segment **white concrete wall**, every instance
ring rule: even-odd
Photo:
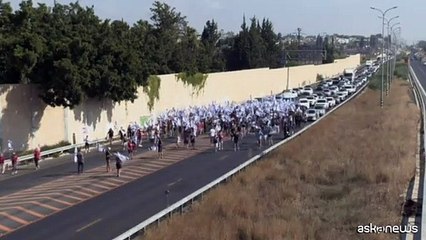
[[[64,140],[71,142],[75,133],[77,142],[82,142],[85,135],[84,128],[91,139],[105,138],[108,127],[115,127],[116,131],[121,126],[126,127],[130,122],[139,121],[141,116],[147,116],[163,112],[167,109],[209,104],[214,101],[218,102],[231,101],[239,102],[254,97],[264,96],[280,92],[286,88],[287,78],[287,68],[271,69],[263,68],[249,70],[215,73],[209,74],[204,87],[198,95],[193,94],[193,89],[189,86],[185,86],[181,81],[177,81],[175,74],[160,75],[161,83],[159,92],[160,98],[155,104],[151,113],[147,106],[148,98],[142,88],[138,88],[139,96],[133,103],[123,102],[114,104],[109,101],[88,100],[73,109],[54,108],[47,106],[38,99],[36,87],[27,85],[0,85],[0,105],[2,109],[0,116],[0,134],[3,150],[5,147],[8,139],[11,139],[16,147],[32,148],[38,145],[52,145]],[[354,55],[331,64],[290,67],[290,76],[289,87],[292,88],[314,83],[318,74],[328,77],[341,73],[346,68],[354,68],[360,64],[360,55]]]

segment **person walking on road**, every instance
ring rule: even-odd
[[[111,127],[108,131],[107,135],[108,141],[109,139],[110,146],[112,146],[113,136],[114,138],[114,132],[112,128]]]
[[[116,176],[119,177],[120,177],[122,166],[123,162],[117,154],[116,157]]]
[[[90,149],[89,138],[87,134],[84,140],[85,144],[85,152],[88,153]]]
[[[111,154],[111,149],[112,148],[108,147],[105,152],[106,162],[106,171],[109,172],[110,172],[111,168],[110,167],[110,160],[112,153]]]
[[[0,173],[3,174],[4,174],[5,170],[4,164],[5,160],[5,158],[3,154],[4,153],[0,153]]]
[[[36,147],[34,151],[34,158],[35,170],[39,169],[39,162],[41,159],[41,151],[40,147]]]
[[[239,151],[240,149],[239,145],[241,144],[239,144],[240,138],[240,132],[236,131],[234,131],[233,136],[234,147],[234,151]]]
[[[194,130],[193,129],[190,135],[190,144],[192,148],[193,151],[195,148],[195,141],[196,139]]]
[[[217,135],[218,146],[218,150],[221,151],[223,151],[224,135],[223,131],[221,130],[220,130]]]
[[[161,137],[158,137],[157,144],[158,158],[161,159],[163,158],[163,145]]]
[[[181,134],[179,131],[176,135],[176,148],[179,149],[180,147],[181,141],[182,143],[181,138]]]
[[[128,141],[127,148],[130,160],[131,159],[133,159],[133,153],[136,147],[136,145],[133,141],[129,139]]]
[[[80,148],[79,148],[76,155],[77,159],[78,170],[78,174],[79,174],[83,173],[84,167],[84,157],[82,153]]]
[[[17,169],[18,157],[16,153],[14,151],[11,158],[12,166],[12,175],[14,175],[18,173]]]

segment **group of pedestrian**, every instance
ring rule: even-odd
[[[14,175],[18,173],[18,167],[19,159],[18,154],[14,151],[12,151],[10,158],[10,164],[12,168],[11,170],[11,174]],[[35,166],[35,168],[36,170],[40,168],[39,163],[39,162],[41,159],[41,152],[40,147],[36,147],[33,153],[33,159]],[[6,158],[4,154],[5,153],[0,153],[0,174],[5,174],[6,170],[9,165],[6,165]]]
[[[158,152],[158,158],[163,159],[163,137],[175,137],[176,148],[181,148],[182,142],[185,149],[195,149],[197,137],[207,131],[210,137],[210,142],[216,151],[224,151],[224,140],[229,139],[232,143],[232,148],[235,152],[240,150],[242,141],[246,135],[250,133],[256,136],[258,147],[273,145],[273,135],[283,132],[284,138],[291,135],[295,127],[300,126],[306,109],[291,101],[271,97],[260,100],[250,100],[240,104],[227,102],[223,104],[213,103],[207,106],[195,107],[189,107],[181,110],[171,109],[150,120],[142,126],[136,124],[130,124],[127,129],[121,128],[118,132],[122,145],[123,150],[127,150],[129,160],[133,159],[138,147],[143,147],[143,135],[150,141],[149,150]],[[115,155],[116,175],[120,176],[124,161],[123,157],[112,153],[111,149],[115,133],[111,127],[107,133],[106,139],[109,143],[109,147],[105,148],[106,172],[111,172],[111,161]],[[83,173],[85,160],[80,147],[75,155],[78,175]],[[11,155],[12,174],[17,174],[18,155],[14,151]],[[39,163],[41,156],[40,146],[34,150],[34,162],[36,170],[40,168]],[[0,174],[5,172],[5,156],[0,153]],[[87,154],[90,150],[90,144],[88,134],[84,139],[84,149]]]

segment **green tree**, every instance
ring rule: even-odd
[[[221,34],[218,30],[218,26],[216,22],[212,18],[212,20],[207,21],[205,26],[201,35],[201,46],[199,58],[199,70],[202,72],[208,72],[223,71],[225,66],[224,65],[224,60],[220,45]]]
[[[282,66],[282,57],[284,53],[283,51],[284,47],[280,39],[281,37],[274,32],[273,26],[272,22],[268,19],[263,19],[261,29],[261,35],[266,49],[265,54],[263,57],[265,59],[266,65],[267,66],[271,68],[283,67]]]
[[[249,58],[250,50],[250,38],[249,29],[246,23],[245,17],[243,17],[243,21],[240,32],[235,37],[233,42],[233,46],[231,51],[229,51],[228,56],[227,62],[228,70],[233,70],[250,69],[250,62]]]
[[[418,42],[417,46],[425,51],[426,51],[426,41],[422,40]]]
[[[249,43],[248,58],[248,62],[249,68],[258,68],[267,66],[265,57],[266,53],[266,49],[265,44],[262,37],[261,28],[259,24],[259,21],[254,17],[250,19],[251,23],[248,34]]]
[[[326,53],[326,57],[323,61],[323,63],[333,63],[335,59],[335,55],[334,38],[333,36],[331,40],[330,39],[327,35],[324,39],[324,44],[325,42],[324,49]]]
[[[164,74],[183,71],[179,68],[180,64],[179,63],[180,59],[174,59],[173,56],[176,55],[176,49],[178,48],[178,44],[182,39],[182,37],[185,33],[186,20],[183,16],[173,8],[165,3],[155,1],[152,8],[150,9],[152,13],[151,19],[154,27],[152,33],[156,40],[152,50],[156,53],[152,56],[155,63],[155,74]]]

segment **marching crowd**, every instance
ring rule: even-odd
[[[107,138],[111,147],[99,148],[105,155],[107,172],[111,171],[110,161],[114,155],[118,177],[124,162],[133,158],[133,155],[137,148],[145,146],[145,141],[149,142],[147,146],[149,150],[158,152],[158,159],[163,158],[163,139],[166,137],[175,139],[176,148],[195,148],[197,136],[207,133],[215,151],[222,151],[224,147],[224,140],[229,137],[233,144],[233,151],[239,151],[241,141],[248,133],[256,136],[258,146],[273,145],[273,134],[283,134],[284,139],[289,136],[305,121],[304,116],[305,108],[290,100],[278,99],[274,97],[269,97],[261,100],[250,100],[240,104],[227,102],[223,104],[213,103],[207,106],[193,107],[178,110],[174,108],[150,120],[142,126],[136,123],[130,124],[126,130],[122,127],[116,135],[111,127],[107,133]],[[123,155],[119,152],[112,153],[111,149],[113,138],[118,134],[124,150],[127,150],[128,156]],[[81,149],[75,149],[74,161],[78,164],[78,174],[83,173],[84,157]],[[11,159],[12,165],[12,174],[17,174],[18,155],[13,151]],[[38,146],[34,151],[34,160],[36,169],[39,168],[40,150]],[[4,174],[5,170],[4,164],[5,158],[0,152],[0,172]],[[87,153],[90,147],[89,139],[87,135],[84,140],[85,144],[84,148]]]

